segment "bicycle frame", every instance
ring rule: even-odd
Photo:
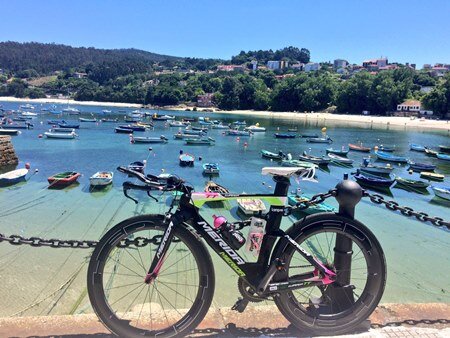
[[[279,228],[285,211],[284,203],[276,203],[280,205],[271,205],[266,217],[267,223],[265,229],[266,233],[263,240],[257,262],[247,262],[232,248],[228,244],[209,222],[200,215],[196,206],[191,203],[191,196],[183,194],[180,200],[179,208],[168,220],[168,225],[144,282],[149,283],[158,275],[173,236],[173,229],[186,224],[205,240],[208,245],[217,253],[238,276],[245,279],[259,295],[290,290],[315,285],[324,285],[332,283],[336,275],[313,256],[300,246],[288,235]],[[269,283],[277,271],[282,269],[282,263],[279,257],[273,257],[273,249],[277,241],[286,241],[279,244],[290,244],[314,267],[314,271],[299,275],[291,280],[275,283]],[[228,194],[222,199],[235,199],[241,197],[265,197],[269,198],[277,197],[286,198],[290,182],[288,177],[274,177],[276,185],[274,194],[264,195],[234,195]],[[201,193],[206,198],[216,202],[223,195],[212,193]]]

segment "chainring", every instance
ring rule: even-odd
[[[242,296],[246,299],[251,302],[260,302],[268,299],[261,297],[257,296],[256,293],[250,285],[244,279],[240,277],[239,279],[238,277],[238,289]]]

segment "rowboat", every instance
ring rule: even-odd
[[[200,130],[185,129],[182,131],[184,134],[193,135],[204,135],[205,133],[204,131]]]
[[[195,131],[199,131],[205,133],[207,133],[209,129],[206,127],[201,127],[191,126],[189,130]],[[187,127],[186,129],[188,129]]]
[[[62,109],[62,112],[66,112],[70,115],[76,115],[80,114],[80,111],[77,109],[72,107],[69,107]]]
[[[261,199],[247,198],[238,198],[237,201],[239,209],[240,210],[246,215],[253,215],[257,214],[266,210],[266,207],[264,203]]]
[[[439,152],[437,151],[426,147],[425,150],[426,155],[433,157],[437,157],[437,155]]]
[[[216,125],[214,125],[210,128],[215,129],[230,129],[228,125],[218,124]]]
[[[203,174],[208,175],[217,175],[221,172],[217,163],[205,163],[201,166],[203,166]]]
[[[179,165],[183,167],[188,166],[193,166],[194,164],[195,157],[193,155],[186,153],[184,153],[179,156]]]
[[[102,117],[101,122],[106,123],[113,123],[118,122],[118,119],[116,118],[117,119],[103,118]]]
[[[237,121],[233,122],[234,125],[245,126],[246,125],[246,121]]]
[[[187,124],[180,121],[172,121],[168,123],[169,127],[185,127],[186,125]]]
[[[135,124],[130,124],[126,125],[120,125],[118,126],[119,128],[130,129],[134,131],[140,132],[144,132],[146,129],[146,127],[137,125]]]
[[[450,146],[443,145],[439,145],[439,148],[442,153],[450,153]]]
[[[0,175],[0,186],[4,187],[7,186],[13,185],[22,181],[25,181],[25,178],[28,173],[28,169],[19,169],[11,171],[10,171]]]
[[[62,133],[46,132],[43,134],[47,137],[45,138],[54,139],[73,139],[78,136],[74,131],[69,132],[71,133]]]
[[[50,187],[62,187],[67,186],[77,181],[77,180],[81,175],[80,173],[68,171],[69,172],[64,172],[53,175],[48,178],[48,182],[50,185]]]
[[[8,135],[12,136],[17,135],[19,134],[19,130],[15,129],[3,129],[1,126],[0,128],[0,135]]]
[[[112,111],[110,110],[105,109],[101,111],[103,112],[101,113],[108,114],[112,113]]]
[[[320,138],[307,138],[307,140],[306,141],[310,143],[332,143],[333,141],[332,139],[327,136],[328,137]]]
[[[304,138],[317,138],[320,136],[317,134],[301,134],[301,136],[299,137]]]
[[[433,190],[436,196],[446,200],[450,201],[450,187],[438,186],[432,186],[432,190]]]
[[[146,163],[141,161],[136,161],[131,163],[126,167],[130,170],[136,171],[137,172],[144,173],[144,168],[145,170]]]
[[[208,181],[205,186],[204,191],[207,192],[223,194],[224,195],[229,194],[229,190],[226,188],[212,181]]]
[[[283,153],[283,152],[274,153],[269,151],[263,150],[261,150],[261,154],[263,158],[266,158],[274,160],[281,160],[285,157]]]
[[[307,209],[297,209],[296,213],[301,213],[303,217],[304,216],[323,212],[335,212],[336,210],[335,208],[323,202],[321,203],[309,206]],[[312,197],[312,195],[300,194],[296,193],[298,194],[289,194],[288,197],[288,204],[292,206],[294,206],[298,204],[299,203],[304,203],[309,201]]]
[[[417,172],[426,171],[432,172],[433,171],[437,168],[436,167],[435,165],[422,163],[412,162],[410,160],[409,165],[409,169]]]
[[[132,125],[136,126],[143,127],[147,129],[150,129],[154,127],[154,124],[151,122],[145,122],[139,121]]]
[[[130,136],[130,139],[131,143],[167,143],[168,141],[168,139],[163,135],[159,136],[161,137],[138,137]]]
[[[22,111],[21,116],[28,117],[37,117],[38,115],[37,113],[31,112],[23,112]]]
[[[354,177],[359,184],[367,186],[383,188],[387,188],[391,186],[394,182],[396,180],[389,178],[385,178],[374,176],[370,176],[359,173],[359,174],[354,175]]]
[[[121,133],[130,134],[134,133],[133,129],[129,128],[120,127],[116,127],[114,131],[116,132],[114,133]]]
[[[296,127],[292,128],[288,128],[287,131],[290,132],[296,132],[294,133],[298,132],[298,128]]]
[[[381,160],[390,162],[401,163],[408,163],[408,159],[405,157],[399,156],[395,156],[384,152],[376,151],[375,153],[378,159]]]
[[[31,129],[33,128],[33,124],[29,123],[22,124],[16,123],[10,123],[6,124],[1,124],[0,127],[4,129]]]
[[[265,132],[266,130],[266,128],[264,127],[260,127],[258,123],[256,125],[252,125],[248,127],[247,127],[244,129],[252,132]]]
[[[407,179],[401,177],[397,177],[395,178],[396,184],[409,188],[418,189],[426,189],[429,185],[430,184],[421,180],[417,180]]]
[[[430,172],[420,172],[420,177],[423,178],[434,181],[443,181],[445,177],[444,175],[436,173]]]
[[[251,136],[252,133],[250,131],[234,130],[229,130],[225,131],[225,134],[229,136]]]
[[[124,121],[128,123],[133,123],[140,122],[142,120],[141,117],[124,117]]]
[[[49,129],[49,132],[56,133],[68,133],[75,132],[75,129],[62,128],[58,127],[54,127],[54,128]]]
[[[62,122],[58,123],[58,126],[62,128],[77,129],[79,129],[80,125],[81,124],[67,123],[67,122],[63,120]]]
[[[331,148],[327,148],[326,151],[327,154],[334,154],[340,156],[346,156],[348,154],[349,150],[350,149],[346,149],[343,147],[342,146],[341,150]]]
[[[378,151],[387,152],[394,152],[396,147],[395,146],[381,145],[383,144],[376,146],[378,150]]]
[[[310,168],[317,168],[317,165],[313,163],[304,161],[296,160],[282,160],[281,165],[284,167],[291,167]]]
[[[173,138],[176,139],[190,139],[199,138],[202,136],[198,135],[194,135],[181,133],[180,132],[178,133],[173,135]]]
[[[370,152],[371,150],[372,149],[368,147],[364,147],[361,145],[352,144],[348,144],[349,148],[349,150],[357,151],[362,152]]]
[[[450,156],[449,154],[439,153],[436,155],[438,159],[446,161],[450,161]]]
[[[359,170],[366,173],[370,174],[381,175],[388,175],[392,172],[394,168],[389,164],[385,165],[387,166],[375,165],[370,163],[370,160],[366,159],[364,159],[362,164],[361,165]]]
[[[215,144],[215,140],[213,138],[209,137],[207,138],[189,138],[185,139],[186,146],[187,145],[213,145]]]
[[[113,177],[113,172],[98,172],[96,173],[90,177],[90,185],[93,187],[103,187],[108,185],[112,183]]]
[[[79,118],[79,121],[82,122],[89,122],[93,123],[97,122],[97,119],[93,118]]]
[[[410,144],[410,150],[413,151],[421,152],[425,152],[425,147],[421,145],[417,144]]]
[[[331,153],[329,153],[328,156],[331,160],[331,162],[333,162],[341,164],[352,165],[354,161],[351,159],[345,158],[347,157],[342,157],[338,155]]]
[[[329,164],[331,160],[330,158],[323,156],[324,157],[319,157],[308,154],[305,152],[304,151],[302,155],[299,155],[299,159],[302,161],[310,162],[318,165],[325,166]]]
[[[60,123],[64,123],[64,121],[58,120],[47,120],[47,124],[52,125],[59,125]]]
[[[209,121],[199,121],[199,124],[202,126],[209,126],[213,125],[213,123]]]
[[[292,138],[296,138],[296,134],[288,133],[276,133],[274,134],[275,138],[285,139]]]
[[[159,115],[155,114],[152,116],[152,120],[157,121],[161,121],[174,120],[175,118],[175,116],[165,115]]]

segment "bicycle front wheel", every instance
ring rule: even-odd
[[[213,265],[209,254],[202,242],[182,226],[174,228],[174,236],[157,278],[148,285],[144,280],[165,230],[164,217],[159,215],[144,215],[125,220],[114,227],[102,238],[96,247],[91,258],[88,270],[88,291],[90,300],[94,310],[105,326],[115,334],[122,337],[132,337],[153,336],[164,337],[183,336],[193,330],[205,316],[211,304],[215,285]]]
[[[307,217],[294,225],[289,234],[300,246],[338,275],[336,281],[328,285],[312,286],[282,293],[274,299],[281,312],[290,322],[303,331],[319,335],[341,334],[349,332],[370,316],[381,299],[384,289],[386,277],[386,267],[384,254],[378,241],[371,231],[361,223],[332,213],[326,213]],[[314,267],[290,244],[282,248],[278,248],[276,255],[284,260],[285,270],[276,276],[276,281],[285,281],[305,274],[314,271]]]

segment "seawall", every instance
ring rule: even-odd
[[[4,136],[0,136],[0,167],[5,166],[13,165],[17,165],[18,163],[18,158],[15,152],[10,136],[6,136],[2,135]]]

